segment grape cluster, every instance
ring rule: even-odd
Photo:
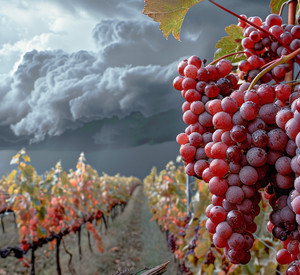
[[[283,249],[278,250],[276,258],[279,264],[290,264],[286,274],[297,274],[293,271],[296,270],[300,273],[299,264],[293,261],[300,256],[300,248],[299,244],[300,240],[300,234],[298,230],[298,226],[300,223],[300,192],[300,140],[300,99],[297,99],[297,91],[300,87],[296,87],[295,92],[290,98],[290,108],[283,108],[276,114],[276,123],[280,128],[284,129],[289,139],[285,149],[284,156],[277,157],[275,165],[276,171],[278,172],[277,176],[283,177],[284,174],[287,179],[287,176],[290,187],[291,185],[289,194],[280,197],[273,209],[275,208],[270,215],[269,229],[275,237],[283,241]],[[272,206],[275,204],[275,199],[273,199]],[[271,195],[276,198],[276,194]]]
[[[173,253],[174,253],[177,247],[176,241],[176,237],[175,235],[171,233],[171,234],[168,235],[167,239],[169,248],[171,249]]]
[[[238,25],[243,28],[243,33],[244,37],[241,43],[244,49],[247,59],[240,62],[238,66],[240,71],[239,78],[251,82],[258,73],[261,67],[268,63],[292,52],[296,50],[300,47],[300,26],[296,25],[284,25],[281,16],[275,14],[271,14],[266,17],[264,23],[261,18],[257,16],[247,18],[244,14],[240,16],[252,23],[252,25],[240,19]],[[292,68],[292,63],[290,62],[287,64],[282,64],[275,67],[271,72],[264,75],[260,80],[261,83],[269,83],[273,78],[276,82],[280,82],[284,80],[286,73],[290,72]],[[300,63],[300,55],[295,58],[296,62]]]
[[[264,196],[273,208],[267,228],[275,237],[283,242],[284,248],[279,250],[277,254],[277,261],[281,264],[289,264],[300,255],[299,247],[300,235],[298,228],[300,220],[300,153],[300,86],[296,86],[293,92],[288,84],[271,85],[267,84],[255,85],[251,90],[249,81],[239,85],[236,75],[232,73],[233,66],[228,60],[222,59],[215,65],[202,66],[201,60],[194,55],[181,62],[178,67],[179,76],[175,78],[173,84],[174,88],[180,91],[185,101],[182,106],[183,114],[183,121],[188,125],[184,133],[180,133],[176,139],[180,146],[180,152],[187,174],[202,179],[208,183],[208,188],[213,195],[211,204],[206,208],[206,228],[212,234],[214,245],[219,248],[224,248],[224,253],[231,262],[245,264],[249,262],[251,257],[250,250],[254,241],[253,233],[258,229],[253,219],[260,213],[259,203],[261,198],[260,190],[264,190]],[[298,268],[295,263],[291,268]]]

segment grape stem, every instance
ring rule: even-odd
[[[284,55],[282,56],[273,63],[271,64],[260,72],[253,80],[250,85],[248,89],[248,91],[252,89],[259,79],[268,72],[277,66],[281,64],[285,64],[286,63],[295,57],[299,54],[300,54],[300,48],[287,55]]]
[[[291,84],[291,86],[294,86],[300,84],[300,79],[296,79],[288,82],[284,82],[287,84]],[[299,72],[297,76],[298,77],[300,72]]]
[[[228,57],[235,55],[241,54],[245,54],[248,53],[244,51],[240,51],[238,52],[230,53],[223,56],[217,59],[212,61],[209,65],[212,65],[225,58]]]
[[[207,0],[210,2],[220,8],[227,12],[243,21],[259,30],[267,34],[273,38],[274,40],[279,42],[280,44],[281,45],[290,52],[290,50],[286,45],[282,45],[281,41],[276,37],[268,31],[260,27],[244,18],[237,14],[229,10],[221,5],[217,3],[212,0]]]
[[[263,70],[268,67],[272,64],[273,64],[279,60],[281,58],[277,59],[276,59],[269,62],[263,65],[260,69],[261,70]]]
[[[285,3],[289,4],[288,5],[288,24],[295,25],[296,18],[297,6],[297,0],[291,0]],[[292,70],[286,74],[285,81],[288,82],[292,80],[293,80],[294,72],[294,63],[292,66]]]
[[[282,16],[283,10],[286,5],[289,4],[294,1],[294,2],[298,0],[290,0],[288,1],[283,3],[281,6],[279,13],[280,16]]]

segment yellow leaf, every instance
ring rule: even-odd
[[[275,274],[276,270],[277,264],[275,264],[275,263],[271,258],[267,265],[262,268],[263,273],[261,273],[266,275],[269,274]]]
[[[19,186],[15,183],[14,183],[9,187],[8,192],[9,194],[13,194],[15,187]]]
[[[271,13],[274,13],[279,14],[279,12],[283,3],[288,2],[287,0],[271,0],[270,5],[269,5],[271,9]]]
[[[189,262],[193,264],[194,266],[196,264],[196,260],[195,256],[191,255],[193,254],[188,254],[187,258]]]
[[[208,237],[206,233],[210,234],[206,231],[201,237],[199,242],[196,248],[195,249],[195,254],[198,259],[203,258],[209,249],[210,249],[211,245],[211,240],[209,235]]]
[[[61,175],[61,179],[63,186],[67,186],[69,183],[69,181],[67,173],[64,171],[63,171]]]
[[[199,220],[197,218],[193,218],[193,220],[189,226],[186,231],[186,236],[184,237],[188,240],[191,239],[195,236],[195,227],[199,225]]]
[[[30,162],[31,160],[29,156],[27,155],[23,155],[22,157],[25,162]]]
[[[206,263],[203,267],[203,271],[207,273],[208,275],[212,275],[214,270],[215,269],[214,264],[210,263],[212,264],[207,265]]]
[[[8,182],[9,182],[13,181],[16,175],[17,171],[15,169],[13,170],[12,171],[9,175],[8,178]]]
[[[207,206],[210,202],[210,198],[201,198],[201,200],[199,201],[194,201],[191,203],[194,210],[194,217],[200,218],[203,213],[204,215]]]
[[[188,10],[193,6],[204,0],[145,0],[145,7],[142,13],[150,17],[155,21],[160,23],[159,27],[162,31],[166,40],[171,32],[176,39],[180,41],[180,30],[185,16]]]
[[[179,230],[175,225],[176,224],[169,224],[168,228],[171,233],[176,234],[180,231]]]

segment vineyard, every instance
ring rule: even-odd
[[[1,199],[1,221],[3,234],[5,234],[4,214],[13,213],[19,237],[19,244],[1,247],[0,254],[2,258],[13,256],[20,260],[24,266],[31,268],[31,274],[35,274],[35,252],[39,247],[48,245],[50,250],[56,249],[56,257],[57,273],[61,274],[59,250],[61,243],[65,246],[64,237],[70,234],[78,234],[79,260],[82,256],[81,241],[81,230],[84,226],[87,230],[87,234],[90,250],[91,246],[90,234],[94,239],[98,251],[103,252],[104,246],[97,228],[101,223],[107,230],[108,217],[114,218],[118,212],[122,212],[136,186],[141,185],[139,179],[132,177],[127,178],[117,175],[112,177],[105,174],[100,177],[94,169],[85,163],[85,159],[83,153],[79,158],[75,171],[63,171],[60,163],[50,170],[46,172],[41,176],[37,175],[34,168],[29,164],[30,158],[23,149],[12,158],[11,164],[18,166],[7,176],[2,177],[0,186],[2,194]],[[71,256],[69,265],[71,265],[72,254]],[[28,258],[29,251],[32,255]]]
[[[175,138],[178,145],[179,155],[176,162],[170,161],[163,170],[159,171],[154,167],[142,181],[136,177],[110,176],[104,173],[100,177],[97,171],[87,164],[83,152],[79,158],[75,170],[64,171],[60,162],[42,175],[38,175],[24,149],[10,160],[14,170],[0,179],[0,213],[2,234],[0,252],[1,261],[14,257],[25,268],[19,273],[34,274],[41,272],[40,254],[51,254],[55,259],[56,274],[77,274],[73,257],[76,252],[79,265],[84,262],[83,258],[89,249],[91,258],[95,257],[93,246],[105,260],[113,260],[113,265],[119,265],[118,274],[154,274],[219,274],[279,274],[300,275],[300,70],[300,1],[271,0],[269,7],[272,12],[265,18],[243,14],[239,15],[212,0],[207,1],[215,7],[233,16],[236,20],[224,30],[229,35],[221,38],[217,43],[214,57],[210,62],[205,58],[194,55],[182,59],[177,66],[177,75],[170,85],[182,100],[182,119],[186,126]],[[177,0],[171,1],[145,0],[143,13],[159,23],[159,27],[167,39],[171,33],[179,41],[181,26],[188,10],[204,0]],[[61,264],[62,247],[69,260]],[[0,271],[6,274],[13,272],[7,264]],[[98,268],[89,274],[101,274],[107,271],[102,269]],[[6,239],[7,233],[18,237]],[[110,244],[107,250],[104,238]]]

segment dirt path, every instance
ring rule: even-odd
[[[167,261],[170,261],[167,274],[172,275],[177,275],[177,267],[173,260],[173,255],[167,246],[165,235],[160,230],[158,226],[154,221],[150,221],[152,216],[148,207],[147,202],[141,187],[138,187],[135,191],[132,198],[122,214],[114,220],[109,229],[110,241],[107,245],[106,250],[101,258],[104,260],[105,264],[99,268],[99,274],[112,274],[119,270],[124,270],[128,269],[132,271],[137,271],[146,267],[150,267],[158,265]],[[103,259],[107,257],[107,261]]]

